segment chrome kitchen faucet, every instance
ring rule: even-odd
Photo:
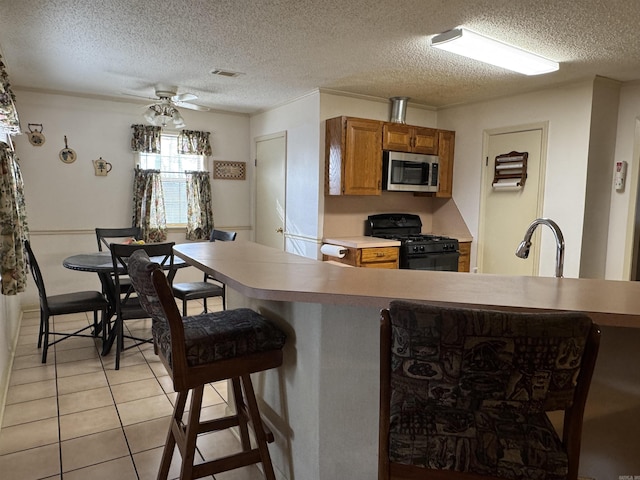
[[[561,231],[558,225],[552,220],[545,218],[540,218],[533,221],[529,226],[526,232],[523,240],[519,245],[515,253],[517,257],[525,259],[528,258],[531,245],[531,238],[537,226],[541,224],[545,225],[552,229],[556,242],[556,272],[555,276],[559,278],[564,276],[563,275],[564,250],[565,246],[564,239]]]

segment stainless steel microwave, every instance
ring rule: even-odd
[[[432,155],[417,154],[389,151],[385,151],[383,159],[383,189],[390,191],[427,192],[437,192],[439,183],[439,157]]]

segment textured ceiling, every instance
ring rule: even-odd
[[[377,97],[409,96],[412,103],[438,107],[528,91],[598,75],[626,82],[640,78],[640,0],[170,0],[0,0],[0,45],[13,87],[128,98],[127,94],[152,96],[157,83],[178,86],[178,92],[192,92],[199,97],[195,103],[222,110],[250,113],[277,105],[319,88]],[[427,37],[461,25],[561,62],[560,71],[530,78],[428,48]],[[216,77],[209,72],[218,68],[244,73],[234,78]]]

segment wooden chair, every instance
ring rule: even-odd
[[[583,414],[599,346],[600,330],[587,315],[575,312],[535,313],[481,310],[399,301],[393,301],[381,315],[381,374],[379,460],[379,480],[412,479],[466,480],[477,479],[577,479]],[[561,438],[549,420],[547,411],[564,411],[563,429]]]
[[[95,337],[100,330],[101,326],[98,322],[98,312],[102,312],[101,322],[105,322],[108,303],[103,294],[97,291],[82,291],[57,295],[47,296],[44,280],[29,241],[25,241],[24,245],[27,253],[30,269],[38,290],[40,307],[40,325],[38,337],[38,348],[42,347],[42,363],[46,363],[48,348],[63,340],[72,337]],[[93,312],[93,324],[89,325],[71,333],[52,331],[50,324],[50,317],[64,315],[84,312]],[[49,338],[56,335],[62,337],[50,343]],[[94,329],[92,334],[81,333],[90,328]]]
[[[172,271],[174,259],[173,248],[176,242],[164,242],[166,243],[135,244],[129,245],[112,243],[109,247],[111,252],[114,276],[114,292],[121,292],[115,295],[115,318],[114,322],[115,333],[113,337],[116,344],[115,370],[119,369],[121,352],[144,343],[152,343],[151,337],[145,339],[129,335],[124,335],[124,321],[128,320],[150,318],[141,304],[128,275],[128,259],[136,250],[143,250],[150,256],[157,258],[159,263],[170,270],[170,275],[176,272]],[[135,343],[124,348],[124,338],[130,338]],[[121,283],[123,275],[127,283]]]
[[[226,288],[224,284],[219,282],[213,283],[209,282],[214,279],[205,273],[203,282],[192,282],[176,283],[172,285],[175,298],[182,299],[182,315],[187,316],[187,302],[191,300],[203,299],[204,313],[208,312],[207,301],[208,298],[221,297],[222,301],[223,310],[226,309]],[[216,230],[211,231],[210,241],[234,241],[237,234],[236,232]]]
[[[266,428],[261,420],[250,376],[251,373],[278,367],[282,364],[282,351],[286,335],[258,313],[246,308],[234,309],[194,316],[181,317],[168,280],[158,266],[152,262],[143,251],[137,251],[129,258],[129,275],[144,307],[153,319],[152,329],[157,352],[173,381],[174,388],[178,395],[165,446],[158,478],[166,480],[174,449],[177,444],[182,460],[180,479],[199,478],[261,462],[267,480],[275,479],[267,443],[273,442],[274,437]],[[194,466],[196,439],[199,434],[235,427],[239,428],[242,451]],[[231,378],[236,413],[222,418],[200,422],[200,413],[204,384]],[[191,396],[188,418],[183,423],[183,416],[189,392]],[[249,424],[253,427],[256,446],[252,447],[248,429]]]

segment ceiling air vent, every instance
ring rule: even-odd
[[[236,77],[242,75],[244,73],[227,70],[219,69],[215,69],[210,72],[214,75],[216,75],[226,77]]]

